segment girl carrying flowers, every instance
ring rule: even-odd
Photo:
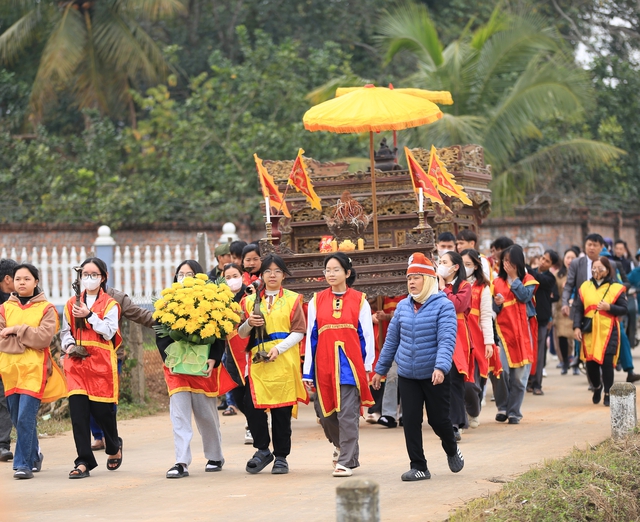
[[[164,371],[170,397],[170,416],[173,428],[175,451],[175,465],[167,471],[166,478],[181,478],[189,475],[188,467],[192,460],[190,444],[193,435],[192,414],[202,438],[206,461],[205,472],[220,472],[224,463],[221,445],[221,439],[217,406],[217,397],[232,389],[235,384],[224,367],[220,365],[224,349],[224,336],[233,330],[234,324],[239,321],[239,306],[233,302],[233,292],[225,285],[212,284],[199,263],[193,260],[185,260],[176,269],[173,286],[162,291],[162,298],[155,302],[154,317],[158,322],[156,343],[164,362]]]

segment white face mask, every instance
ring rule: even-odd
[[[437,249],[438,257],[441,258],[450,250],[444,249]]]
[[[473,276],[474,272],[475,271],[473,267],[466,267],[465,265],[465,270],[467,278]]]
[[[101,283],[101,279],[95,279],[95,280],[83,278],[81,282],[84,289],[88,291],[92,291],[97,289],[100,285]]]
[[[451,273],[452,269],[453,268],[445,265],[439,265],[437,268],[437,274],[446,279]]]
[[[235,292],[239,291],[242,285],[242,279],[241,277],[237,277],[235,278],[231,278],[226,280],[226,282],[230,289],[234,292]]]

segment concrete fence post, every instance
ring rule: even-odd
[[[114,252],[116,243],[114,239],[111,235],[111,231],[110,227],[103,225],[98,228],[98,236],[94,242],[94,246],[95,256],[99,258],[105,262],[109,275],[107,283],[110,287],[114,285],[114,280],[112,268],[114,260]],[[81,262],[85,260],[82,258]]]
[[[337,522],[380,522],[379,495],[379,487],[377,483],[367,480],[354,479],[348,480],[336,488],[337,502],[336,518]]]
[[[207,233],[197,233],[196,237],[197,251],[197,255],[198,261],[205,271],[205,273],[209,271],[208,261],[207,256],[208,246]]]
[[[633,432],[637,424],[636,397],[636,388],[633,383],[615,383],[610,390],[611,427],[612,433],[612,438],[617,439],[623,438]]]

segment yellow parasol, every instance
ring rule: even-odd
[[[390,88],[396,92],[419,97],[427,100],[433,103],[443,105],[453,105],[453,100],[450,91],[434,91],[412,88],[394,88],[390,83]],[[335,98],[339,97],[359,89],[364,89],[364,87],[342,87],[336,89]]]
[[[370,85],[360,88],[355,88],[350,92],[312,107],[304,115],[303,122],[306,129],[310,131],[326,131],[338,133],[353,133],[370,132],[370,154],[373,218],[374,247],[379,249],[373,132],[401,130],[432,123],[444,116],[437,105],[421,96],[399,92],[402,89],[392,89]]]

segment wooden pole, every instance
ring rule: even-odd
[[[375,172],[374,148],[373,135],[373,131],[370,131],[370,168],[371,176],[372,198],[373,226],[374,246],[375,250],[379,248],[378,228],[377,209],[376,183]]]

